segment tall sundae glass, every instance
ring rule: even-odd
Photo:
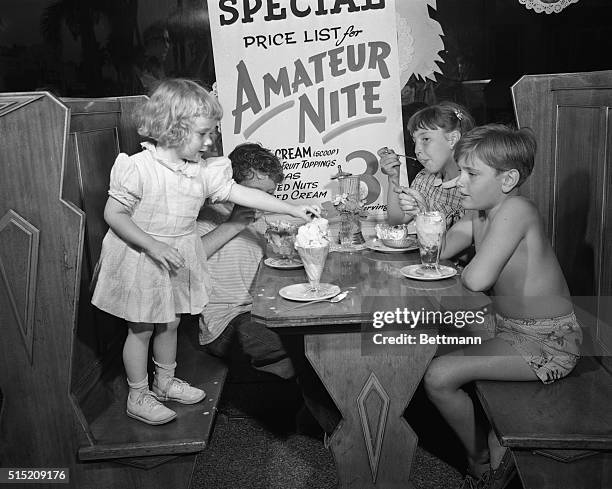
[[[419,245],[422,267],[426,271],[438,271],[440,249],[442,244],[442,239],[446,229],[445,217],[443,213],[438,211],[433,211],[416,214],[416,228]]]
[[[330,242],[328,236],[328,220],[320,218],[315,218],[310,223],[300,226],[295,241],[295,248],[299,253],[307,275],[310,287],[309,294],[315,298],[321,294],[321,289],[320,280],[329,250]]]

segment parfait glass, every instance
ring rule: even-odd
[[[416,228],[423,271],[428,272],[435,272],[439,273],[439,256],[443,238],[446,228],[445,216],[442,212],[436,211],[423,212],[416,215]]]
[[[329,244],[319,247],[303,247],[297,246],[295,247],[299,254],[303,264],[309,283],[309,288],[308,295],[315,298],[321,294],[321,289],[320,280],[329,250]]]

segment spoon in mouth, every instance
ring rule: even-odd
[[[419,160],[415,157],[402,154],[395,153],[396,156],[401,157],[408,159],[415,160],[413,161],[417,161]],[[383,148],[379,151],[379,155],[388,154],[392,153],[394,151],[387,148]]]
[[[415,157],[405,155],[401,154],[396,154],[397,156],[407,158],[405,159],[410,159],[416,161],[418,161],[419,160]]]

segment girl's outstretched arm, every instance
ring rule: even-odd
[[[129,244],[140,248],[158,264],[168,270],[172,268],[180,268],[184,266],[184,260],[180,253],[175,249],[162,242],[156,240],[151,236],[140,229],[132,220],[128,208],[118,201],[109,196],[104,211],[104,219],[114,232],[124,241]]]
[[[309,222],[312,216],[320,217],[320,210],[318,206],[304,205],[295,205],[282,201],[271,195],[261,190],[243,186],[239,184],[234,184],[231,189],[228,200],[236,204],[269,212],[285,214],[301,218],[305,221]]]

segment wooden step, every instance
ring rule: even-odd
[[[222,389],[227,375],[227,367],[221,360],[202,351],[197,343],[197,325],[193,320],[188,324],[181,324],[179,332],[176,375],[197,387],[206,390],[207,396],[201,403],[186,405],[174,402],[164,403],[177,412],[177,418],[169,423],[161,426],[152,426],[126,416],[127,385],[122,375],[116,376],[113,381],[103,387],[105,397],[112,399],[90,424],[89,428],[93,439],[93,443],[79,448],[79,458],[84,461],[136,457],[164,456],[198,452],[207,446],[212,430]],[[96,396],[101,396],[98,387]]]

